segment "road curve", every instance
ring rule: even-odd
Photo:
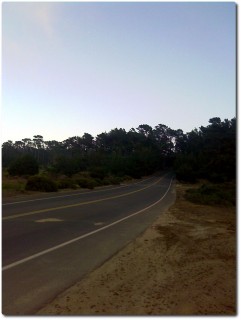
[[[4,203],[2,210],[2,290],[3,294],[2,303],[2,312],[6,315],[29,315],[33,314],[46,303],[50,301],[59,293],[80,279],[89,272],[101,264],[147,228],[161,212],[166,210],[175,200],[175,191],[172,174],[167,173],[162,176],[153,176],[133,184],[124,185],[117,187],[110,187],[88,192],[77,192],[68,194],[56,195]]]

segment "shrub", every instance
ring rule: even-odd
[[[83,177],[76,180],[76,181],[81,188],[84,188],[93,189],[98,185],[96,181],[93,179],[91,178]]]
[[[119,185],[121,181],[121,178],[114,176],[107,176],[109,177],[105,177],[103,180],[103,184],[106,185]]]
[[[204,184],[200,187],[196,189],[188,189],[186,192],[186,196],[185,194],[186,199],[192,202],[200,204],[215,205],[235,205],[236,201],[235,186],[236,185],[231,183],[227,183],[225,184]]]
[[[90,173],[87,171],[82,171],[80,172],[79,172],[73,175],[72,178],[76,179],[81,178],[85,177],[83,178],[89,178],[90,177]]]
[[[105,169],[101,167],[94,167],[90,168],[90,176],[93,178],[102,180],[103,179],[104,179],[107,173]]]
[[[13,176],[19,175],[17,176],[30,175],[34,175],[38,173],[39,171],[39,167],[38,163],[34,157],[28,154],[20,157],[11,163],[8,169],[9,174]]]
[[[63,189],[67,188],[76,189],[78,187],[78,183],[76,183],[76,181],[70,178],[67,177],[65,178],[60,179],[57,183],[58,188]]]
[[[14,178],[13,180],[4,178],[2,182],[2,191],[20,192],[24,192],[26,183],[25,179],[21,178]]]
[[[127,181],[132,180],[132,177],[128,175],[125,175],[122,177],[122,181]]]
[[[36,191],[53,192],[58,191],[57,185],[54,181],[49,178],[42,176],[34,176],[28,178],[27,183],[25,189],[27,190]]]

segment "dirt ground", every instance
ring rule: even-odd
[[[177,184],[177,201],[166,213],[162,214],[152,227],[146,230],[143,234],[108,261],[72,287],[58,296],[53,301],[38,312],[39,315],[236,315],[236,216],[234,208],[215,207],[192,204],[183,198],[184,190],[191,186]]]

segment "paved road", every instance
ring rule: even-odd
[[[147,228],[154,220],[175,201],[175,193],[171,172],[158,177],[153,176],[133,184],[110,187],[92,191],[57,194],[30,199],[22,199],[12,202],[3,203],[2,218],[2,288],[3,292],[2,305],[2,312],[6,315],[28,315],[33,314],[41,307],[52,300],[56,295],[76,282],[89,272],[100,265]]]

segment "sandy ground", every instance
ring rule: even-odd
[[[177,183],[177,200],[174,206],[167,212],[161,215],[151,228],[147,229],[143,234],[108,261],[72,287],[58,296],[53,301],[37,313],[41,315],[236,315],[236,220],[235,209],[196,205],[184,200],[183,196],[185,189],[189,187]]]

